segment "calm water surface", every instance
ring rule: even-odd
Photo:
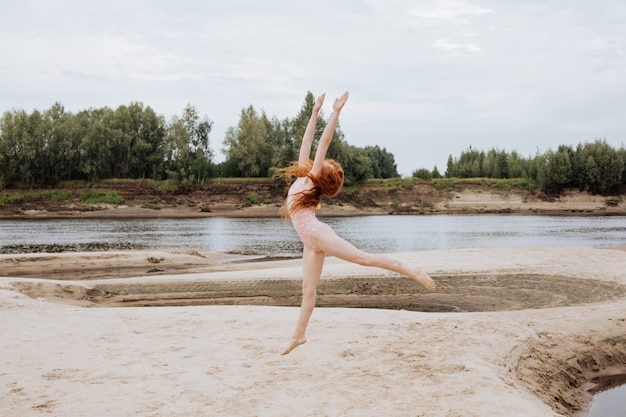
[[[0,253],[23,252],[150,248],[193,247],[209,251],[272,256],[298,256],[303,248],[294,230],[277,218],[223,218],[213,217],[197,219],[68,219],[0,220]],[[366,251],[381,253],[485,247],[514,246],[573,246],[596,247],[626,246],[626,216],[596,217],[489,215],[438,215],[434,216],[377,216],[355,217],[324,217],[323,221],[331,225],[339,235]]]
[[[626,416],[626,384],[594,395],[593,401],[586,417],[622,417]]]

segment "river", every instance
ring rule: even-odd
[[[302,246],[293,228],[284,224],[280,218],[233,218],[212,217],[188,219],[161,218],[141,219],[22,219],[0,220],[0,253],[50,252],[96,250],[191,247],[209,251],[278,257],[293,257],[301,255]],[[444,250],[479,247],[552,246],[613,247],[626,246],[626,216],[538,216],[508,215],[438,215],[434,216],[391,216],[327,217],[321,218],[333,227],[338,234],[358,247],[373,253],[392,253],[431,250]]]

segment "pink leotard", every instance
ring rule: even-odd
[[[320,228],[331,228],[317,219],[315,207],[307,207],[297,210],[296,212],[292,213],[290,219],[295,229],[304,245],[318,252],[321,251],[313,244],[311,237],[312,232]],[[307,181],[307,177],[299,177],[291,186],[288,193],[287,204],[291,205],[295,195],[307,189],[306,187]]]

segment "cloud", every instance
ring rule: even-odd
[[[437,40],[430,45],[431,47],[448,51],[457,51],[478,52],[482,51],[480,45],[473,43],[459,43],[451,42],[444,38]]]
[[[410,10],[409,15],[414,17],[444,22],[463,23],[469,23],[470,17],[479,16],[490,14],[494,14],[495,10],[472,5],[462,1],[451,0],[453,1],[438,1],[430,7],[426,6],[415,8]]]
[[[27,68],[33,68],[33,77],[53,80],[69,73],[112,79],[124,78],[137,81],[174,81],[182,79],[199,80],[203,75],[198,69],[196,63],[170,52],[160,51],[149,45],[133,41],[122,36],[100,35],[79,37],[63,36],[52,38],[45,37],[15,38],[11,43],[12,47],[5,52],[16,62]],[[18,67],[14,67],[14,72],[19,72]],[[10,63],[6,69],[11,70]]]

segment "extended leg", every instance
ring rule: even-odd
[[[436,284],[428,274],[421,268],[417,266],[412,266],[398,260],[386,254],[371,254],[360,250],[348,242],[336,235],[334,231],[329,227],[320,227],[311,234],[311,238],[314,244],[321,250],[335,257],[354,263],[365,266],[373,266],[393,271],[407,276],[420,284],[430,291],[436,291]]]
[[[313,310],[315,306],[316,298],[316,288],[319,282],[321,275],[325,257],[325,253],[321,252],[316,252],[305,246],[303,254],[303,270],[302,299],[301,306],[297,325],[290,343],[286,349],[282,352],[282,356],[288,354],[296,347],[302,344],[306,343],[306,329]]]

